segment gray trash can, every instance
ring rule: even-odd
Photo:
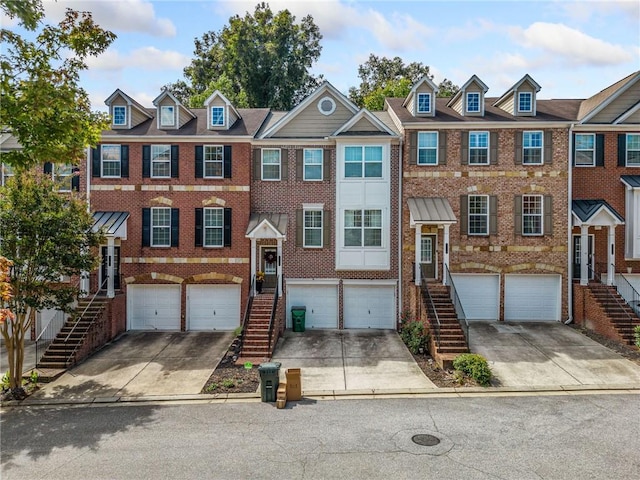
[[[279,384],[279,371],[281,366],[281,362],[269,362],[267,363],[263,363],[259,365],[258,369],[260,377],[261,393],[261,402],[276,402],[277,396],[277,391]]]

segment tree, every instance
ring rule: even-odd
[[[253,14],[247,12],[244,17],[236,15],[229,19],[229,23],[218,32],[210,31],[195,40],[194,59],[184,70],[185,79],[166,86],[170,91],[184,103],[193,107],[203,106],[199,102],[206,93],[212,93],[217,86],[225,96],[237,106],[258,107],[268,107],[278,110],[289,110],[319,84],[319,80],[309,73],[309,69],[320,56],[321,48],[320,43],[321,35],[311,16],[306,16],[297,24],[294,17],[287,9],[274,14],[266,3],[257,4]]]
[[[438,86],[438,97],[447,98],[452,97],[458,92],[460,88],[449,80],[445,78]]]
[[[80,294],[80,288],[72,283],[60,283],[61,276],[73,277],[97,267],[97,258],[91,249],[100,245],[102,235],[92,232],[93,219],[84,200],[76,196],[58,193],[55,183],[49,176],[31,171],[22,171],[7,182],[0,192],[0,255],[13,261],[13,270],[8,279],[12,295],[4,297],[2,307],[10,309],[11,315],[7,315],[0,327],[8,353],[10,385],[14,398],[21,398],[25,395],[21,385],[24,351],[24,339],[34,323],[37,311],[50,308],[68,312],[73,302]]]
[[[414,84],[425,76],[432,80],[433,76],[430,72],[430,67],[424,65],[420,62],[412,62],[406,65],[400,57],[388,58],[370,54],[368,60],[358,67],[358,76],[361,81],[359,88],[351,87],[349,91],[349,97],[356,105],[363,107],[374,98],[379,98],[385,90],[392,95],[385,95],[402,97],[407,95]],[[446,78],[439,87],[444,87],[446,93],[459,89]],[[376,100],[372,105],[377,105],[380,100]],[[451,96],[438,93],[438,96]],[[405,79],[409,82],[400,82]],[[409,88],[405,89],[408,83]]]
[[[383,109],[385,97],[398,97],[402,98],[407,96],[413,85],[410,79],[406,78],[392,79],[384,84],[386,85],[377,88],[362,98],[362,106],[371,111],[379,111]]]
[[[46,162],[76,164],[84,157],[86,147],[98,143],[102,129],[108,128],[108,118],[106,114],[92,112],[88,95],[78,84],[80,72],[87,68],[86,59],[101,53],[115,40],[115,35],[98,27],[93,21],[90,13],[67,10],[65,17],[57,26],[43,26],[34,41],[29,41],[19,34],[4,28],[0,30],[0,40],[4,45],[0,58],[0,83],[2,94],[0,105],[0,115],[4,128],[8,128],[21,145],[23,149],[3,153],[2,161],[11,165],[17,170],[30,168]],[[35,30],[41,25],[42,7],[40,0],[30,0],[23,2],[12,0],[0,0],[0,8],[10,16],[18,16],[25,28]]]

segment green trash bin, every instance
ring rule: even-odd
[[[305,326],[306,306],[294,306],[291,308],[293,331],[296,332],[305,332]]]
[[[279,371],[281,366],[281,362],[270,362],[259,364],[258,369],[260,378],[261,392],[261,402],[276,402],[277,396],[277,391],[279,384]]]

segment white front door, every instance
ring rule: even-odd
[[[396,329],[396,322],[395,287],[392,285],[344,285],[343,289],[344,319],[344,328],[359,328],[392,329]]]
[[[187,330],[233,330],[240,325],[240,307],[241,301],[240,285],[187,285]]]
[[[181,285],[129,285],[127,289],[127,314],[129,329],[134,330],[180,330],[181,298]]]
[[[495,274],[452,274],[452,278],[466,317],[470,321],[491,321],[498,320],[499,316],[499,275]]]

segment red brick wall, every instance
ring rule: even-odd
[[[609,338],[624,343],[626,341],[620,337],[604,312],[591,293],[588,286],[582,286],[578,283],[573,283],[573,317],[575,323],[598,333]]]

